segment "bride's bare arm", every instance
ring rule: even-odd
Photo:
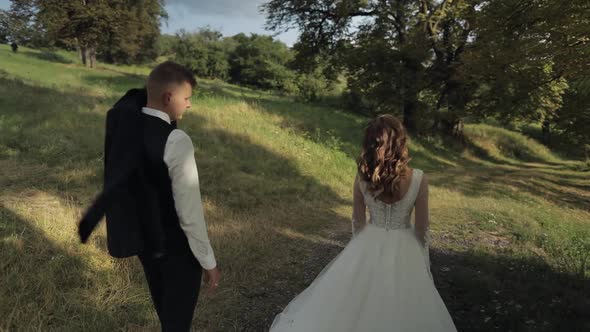
[[[366,208],[363,195],[360,186],[360,178],[357,176],[355,179],[353,189],[353,204],[352,225],[352,229],[353,235],[357,234],[363,229],[366,224]]]
[[[424,173],[422,179],[417,197],[415,203],[415,229],[416,235],[420,241],[423,245],[427,245],[427,236],[430,221],[429,218],[429,208],[428,199],[429,193],[428,178]]]

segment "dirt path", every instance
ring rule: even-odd
[[[253,289],[245,289],[244,294],[247,301],[241,305],[234,326],[222,328],[220,330],[253,331],[268,331],[276,314],[280,313],[289,302],[316,278],[318,274],[344,247],[350,238],[349,226],[339,224],[329,228],[322,235],[322,242],[313,244],[309,251],[309,255],[303,258],[303,262],[292,262],[303,269],[294,268],[295,274],[279,276],[267,285]],[[294,278],[298,282],[293,282]]]

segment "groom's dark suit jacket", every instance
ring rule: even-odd
[[[166,236],[163,230],[162,209],[169,210],[169,206],[162,207],[159,189],[152,179],[153,169],[146,161],[147,154],[145,140],[155,135],[145,132],[147,118],[141,111],[147,100],[146,89],[131,89],[107,112],[104,159],[104,185],[101,193],[84,215],[79,225],[79,235],[84,244],[102,217],[106,214],[107,238],[109,253],[115,257],[127,257],[142,253],[149,253],[159,257],[164,253]],[[169,202],[172,197],[167,197],[164,201]]]

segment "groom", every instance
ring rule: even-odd
[[[176,128],[176,123],[191,105],[190,98],[196,82],[192,73],[181,65],[168,61],[156,66],[147,79],[146,89],[132,89],[107,113],[105,145],[105,175],[103,191],[84,216],[79,226],[81,241],[85,243],[101,217],[106,213],[108,250],[113,257],[129,257],[137,254],[143,267],[150,291],[163,331],[189,331],[200,288],[202,273],[211,290],[217,288],[220,275],[208,236],[201,200],[198,176],[192,141],[185,132]]]

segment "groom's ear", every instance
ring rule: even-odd
[[[161,94],[161,100],[162,104],[166,106],[170,104],[172,93],[168,91],[166,91]]]

